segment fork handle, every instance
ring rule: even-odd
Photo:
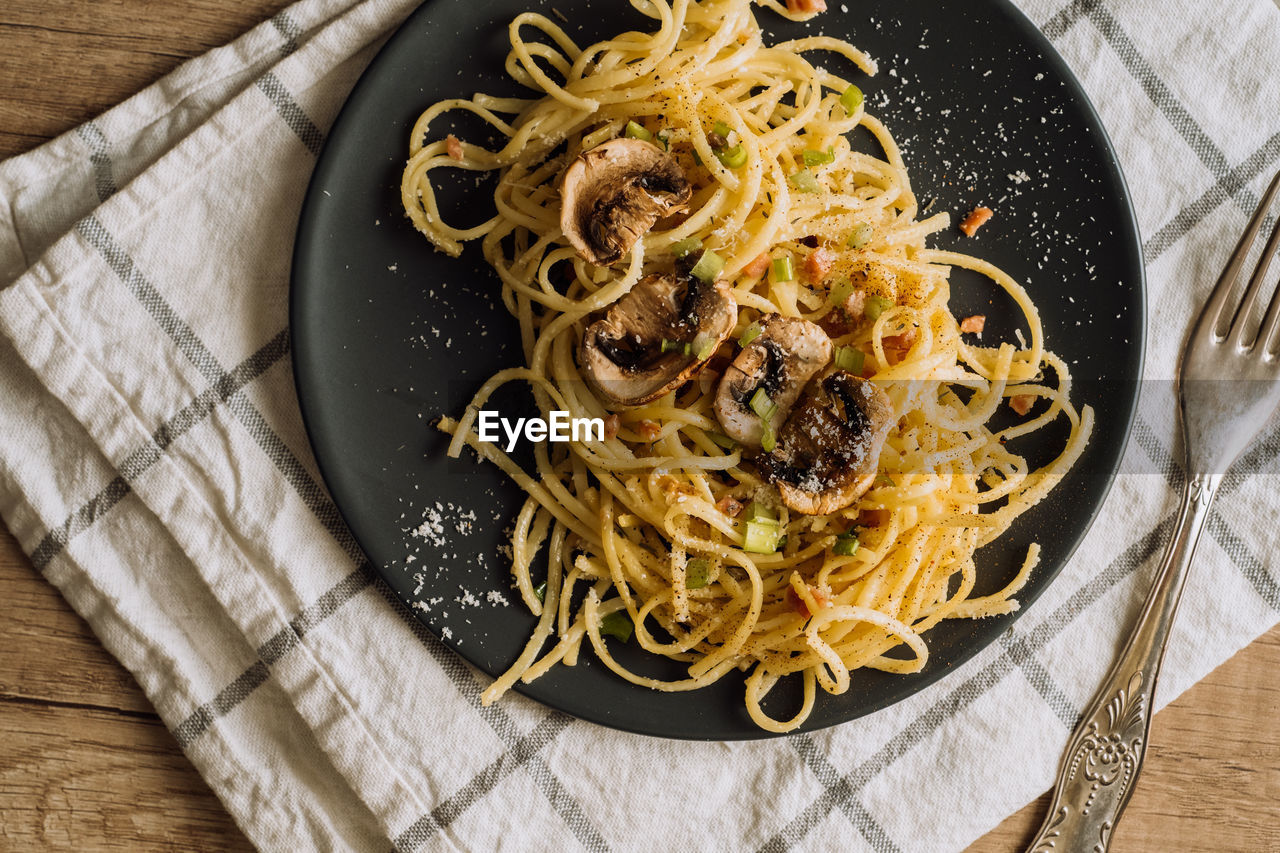
[[[1116,823],[1130,798],[1147,749],[1151,718],[1154,711],[1153,695],[1159,668],[1189,567],[1222,476],[1196,475],[1186,482],[1173,535],[1136,626],[1072,734],[1062,758],[1048,814],[1026,853],[1106,853]]]

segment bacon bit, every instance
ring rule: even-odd
[[[661,431],[661,425],[653,420],[645,419],[639,422],[637,426],[637,431],[645,441],[650,442],[656,441],[660,435]]]
[[[885,336],[882,340],[888,345],[894,347],[899,347],[908,349],[916,344],[917,336],[917,329],[913,326],[908,326],[905,331],[897,335]]]
[[[743,274],[753,278],[758,278],[764,275],[768,271],[771,260],[769,255],[766,251],[758,256],[743,268]]]
[[[984,206],[980,206],[970,211],[961,222],[959,226],[960,231],[967,237],[973,237],[977,230],[993,217],[994,213],[991,209]]]
[[[985,326],[985,315],[973,315],[962,320],[959,328],[962,333],[982,333]]]
[[[805,14],[824,12],[827,8],[825,0],[786,0],[786,7],[789,12]]]
[[[742,502],[730,496],[724,496],[715,505],[716,509],[728,517],[735,518],[742,512],[744,506]]]
[[[892,365],[902,360],[916,342],[917,334],[914,327],[910,327],[901,334],[882,337],[882,341],[888,361]]]
[[[658,484],[668,501],[673,501],[679,496],[693,496],[697,493],[694,488],[688,484],[682,483],[669,475],[666,475],[659,479]]]
[[[891,516],[890,511],[886,509],[870,509],[861,511],[858,517],[858,526],[871,527],[884,525],[889,523]]]
[[[604,419],[604,436],[606,440],[611,440],[617,436],[621,423],[619,414],[613,413]]]
[[[864,317],[865,313],[866,293],[861,290],[854,290],[844,301],[840,307],[847,319],[854,324],[860,323]]]
[[[853,331],[860,325],[864,317],[866,294],[860,290],[855,290],[834,310],[830,312],[819,321],[819,325],[833,338],[841,336]]]
[[[834,254],[825,248],[820,247],[815,249],[805,258],[804,267],[807,276],[811,282],[816,283],[822,281],[830,270],[835,260]]]
[[[1036,395],[1023,394],[1010,397],[1008,402],[1011,409],[1020,416],[1024,416],[1028,414],[1037,399]]]
[[[446,138],[446,144],[448,156],[457,161],[461,161],[465,158],[461,143],[455,135],[449,133]]]
[[[814,615],[810,610],[807,603],[796,592],[794,588],[789,586],[787,590],[787,600],[791,607],[802,616],[807,619]],[[829,601],[825,595],[812,585],[808,585],[809,590],[818,606],[822,608],[829,606]]]

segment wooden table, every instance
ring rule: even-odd
[[[101,648],[89,628],[35,571],[8,533],[0,529],[0,850],[59,849],[129,850],[247,850],[252,848],[188,762],[131,677]],[[1255,642],[1155,718],[1153,751],[1113,848],[1118,851],[1280,851],[1280,631],[1279,627]],[[183,60],[224,43],[288,4],[279,0],[5,0],[0,15],[0,158],[25,151],[97,114],[162,76]],[[1020,850],[1038,824],[1047,800],[1043,798],[1012,816],[971,848],[976,851]]]

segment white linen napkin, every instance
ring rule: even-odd
[[[1175,510],[1172,401],[1148,394],[1122,474],[1084,545],[1048,592],[1000,641],[922,693],[861,720],[821,732],[752,743],[685,743],[616,733],[545,709],[515,694],[486,709],[477,698],[486,682],[411,618],[373,577],[323,489],[301,425],[290,373],[287,312],[290,248],[304,190],[327,126],[376,47],[413,7],[414,0],[303,0],[230,45],[192,61],[116,108],[0,169],[0,513],[34,562],[136,677],[193,762],[253,842],[264,850],[707,849],[958,850],[1050,786],[1066,736],[1136,613]],[[1150,277],[1148,379],[1172,378],[1182,336],[1280,158],[1280,14],[1270,0],[1240,0],[1222,17],[1195,0],[1018,0],[1081,77],[1116,145],[1135,198]],[[1158,699],[1166,703],[1278,621],[1280,577],[1271,556],[1280,544],[1280,431],[1271,431],[1230,478],[1206,533],[1169,650]],[[694,796],[671,780],[697,780]]]

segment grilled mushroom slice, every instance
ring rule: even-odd
[[[847,507],[868,490],[875,479],[879,455],[893,420],[892,405],[887,395],[872,383],[838,369],[821,380],[814,392],[802,399],[782,428],[774,451],[758,458],[762,474],[778,486],[782,500],[792,510],[806,514],[828,514]]]
[[[692,377],[736,326],[737,304],[728,282],[709,283],[696,278],[659,273],[640,280],[631,291],[609,307],[603,316],[587,327],[579,351],[580,364],[592,386],[607,401],[626,406],[641,405],[655,400]]]
[[[771,432],[776,435],[808,381],[830,361],[833,349],[830,338],[819,326],[802,319],[784,317],[778,314],[769,314],[759,318],[760,334],[746,345],[726,371],[718,387],[715,405],[716,415],[727,434],[744,446],[761,447],[764,420],[752,405],[753,398],[762,389],[774,411],[768,421]]]
[[[691,186],[674,158],[652,143],[630,138],[617,138],[584,152],[566,169],[561,186],[561,229],[581,257],[595,265],[608,265],[617,261],[663,216],[683,210],[692,193]]]

